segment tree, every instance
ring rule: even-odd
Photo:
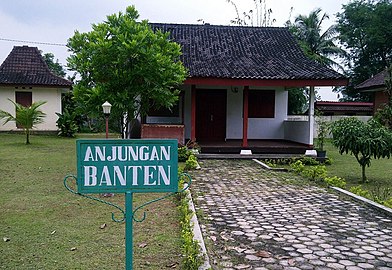
[[[324,21],[330,17],[325,13],[321,15],[322,10],[319,8],[313,11],[308,15],[300,15],[296,17],[293,24],[289,20],[286,24],[298,41],[306,56],[324,65],[331,67],[336,67],[343,70],[343,68],[335,61],[331,59],[331,57],[338,56],[345,56],[345,51],[337,46],[335,43],[337,36],[337,30],[336,25],[332,25],[323,32],[322,31],[321,27]]]
[[[0,119],[5,119],[4,125],[11,121],[15,121],[18,126],[22,127],[25,132],[26,136],[26,144],[30,144],[29,138],[31,129],[35,127],[36,125],[44,122],[44,117],[47,115],[38,108],[47,102],[45,101],[41,101],[35,102],[30,106],[26,107],[13,101],[9,99],[8,100],[14,104],[16,113],[14,117],[11,113],[1,110],[0,111]]]
[[[54,58],[54,54],[50,53],[48,53],[42,54],[42,51],[41,54],[43,58],[46,63],[51,71],[56,75],[64,78],[66,74],[66,73],[63,67],[58,61],[58,58],[55,63]]]
[[[307,89],[301,88],[293,88],[288,90],[288,115],[294,115],[303,114],[306,110],[307,98],[305,93]]]
[[[392,10],[392,2],[388,0],[375,1],[371,0],[355,0],[343,6],[343,11],[337,14],[339,38],[344,46],[349,50],[349,54],[347,54],[345,63],[350,70],[351,83],[342,93],[346,100],[370,100],[370,96],[359,93],[353,87],[376,74],[385,68],[391,60],[392,54],[392,22],[391,18]]]
[[[179,44],[169,41],[169,33],[164,33],[159,30],[154,31],[146,20],[137,23],[139,15],[134,6],[129,6],[125,12],[108,16],[105,22],[92,25],[92,31],[85,33],[75,32],[74,36],[70,38],[67,45],[72,54],[68,59],[68,65],[70,69],[78,72],[80,76],[74,91],[76,99],[85,104],[84,100],[92,102],[88,105],[96,114],[103,109],[99,106],[107,100],[113,105],[111,115],[117,115],[124,118],[122,129],[128,136],[129,132],[129,124],[132,119],[140,115],[145,115],[151,107],[158,108],[162,107],[169,108],[178,100],[178,87],[186,77],[186,71],[179,59],[181,51]]]
[[[362,180],[363,184],[367,180],[365,172],[366,167],[370,167],[372,158],[378,159],[383,158],[390,158],[392,151],[392,133],[373,119],[366,123],[357,118],[351,117],[353,118],[344,118],[334,122],[331,127],[331,131],[333,136],[333,145],[339,149],[340,154],[347,153],[353,154],[360,165],[362,169]]]
[[[335,25],[330,26],[326,31],[322,32],[321,28],[324,21],[329,18],[325,12],[320,18],[321,9],[319,8],[309,13],[309,15],[300,15],[295,18],[294,23],[288,20],[285,25],[295,37],[306,56],[318,62],[323,65],[326,65],[332,68],[337,67],[343,69],[337,62],[330,58],[334,56],[341,56],[345,54],[345,51],[338,47],[335,43],[337,34]],[[299,100],[296,103],[297,108],[304,108],[306,105],[306,98],[304,88],[299,88],[295,90],[293,88],[289,94],[289,102],[293,102],[290,97],[293,95]],[[292,107],[289,107],[289,112]],[[300,96],[302,92],[302,98]]]

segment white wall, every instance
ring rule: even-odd
[[[14,106],[8,99],[15,101],[15,91],[21,91],[32,92],[32,102],[42,101],[46,101],[48,102],[40,107],[41,110],[46,113],[46,117],[44,119],[44,123],[40,124],[36,126],[35,130],[48,131],[54,131],[58,129],[56,123],[58,116],[55,114],[56,112],[61,113],[61,93],[66,91],[65,89],[49,88],[38,88],[32,87],[32,89],[26,89],[11,87],[0,87],[0,109],[1,109],[15,115],[15,110]],[[0,131],[6,131],[17,130],[15,122],[10,122],[3,126],[4,121],[0,119]]]
[[[284,139],[284,127],[283,122],[287,116],[287,104],[288,92],[282,88],[263,87],[265,88],[249,88],[252,90],[275,90],[275,118],[249,118],[248,123],[248,139]],[[237,94],[230,90],[227,93],[227,139],[242,139],[243,129],[243,89],[241,86]]]
[[[287,116],[287,103],[288,93],[283,87],[277,88],[265,87],[263,88],[251,88],[249,89],[266,90],[275,90],[275,117],[271,118],[249,119],[248,138],[251,139],[284,139],[284,121]],[[226,135],[226,139],[242,139],[243,131],[243,87],[221,87],[201,86],[197,86],[198,89],[222,89],[226,88],[227,92],[227,102]],[[191,128],[191,90],[190,86],[184,86],[185,94],[184,102],[185,102],[184,114],[185,134],[185,138],[190,138]]]

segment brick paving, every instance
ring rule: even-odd
[[[192,192],[202,229],[213,269],[345,269],[349,270],[372,269],[392,269],[392,218],[368,207],[338,196],[319,187],[291,184],[299,178],[289,173],[266,171],[253,161],[245,160],[205,160],[200,162],[202,169],[193,172]]]

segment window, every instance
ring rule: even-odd
[[[183,113],[183,96],[181,95],[180,94],[178,102],[172,107],[170,109],[162,107],[158,109],[154,108],[150,108],[147,114],[147,116],[143,121],[144,123],[149,124],[182,124]]]
[[[249,92],[248,107],[248,117],[251,118],[274,118],[275,116],[275,90],[250,90]]]

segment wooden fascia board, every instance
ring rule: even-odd
[[[284,79],[273,80],[259,79],[261,80],[243,79],[235,79],[213,78],[203,78],[193,77],[191,78],[187,78],[184,83],[186,85],[200,85],[223,86],[233,86],[231,85],[240,86],[274,86],[295,87],[318,86],[344,86],[348,85],[348,79],[324,79],[316,80],[318,79],[308,80],[299,80],[295,79],[291,80],[282,80]]]

